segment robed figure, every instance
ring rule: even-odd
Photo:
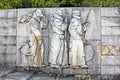
[[[70,35],[70,44],[69,57],[69,61],[70,67],[75,68],[83,67],[87,67],[85,63],[85,59],[84,46],[84,37],[83,32],[85,31],[85,27],[87,27],[81,24],[81,20],[79,11],[75,10],[76,11],[73,11],[72,19],[69,26],[69,30],[68,28]]]
[[[50,49],[49,62],[51,67],[58,67],[56,68],[61,67],[66,67],[64,66],[68,65],[68,56],[67,49],[66,38],[65,40],[66,34],[65,36],[67,29],[67,25],[64,21],[63,14],[62,10],[56,10],[52,18],[51,22],[53,31],[52,34],[51,38]]]

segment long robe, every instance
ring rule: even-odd
[[[66,40],[65,37],[65,33],[67,29],[67,25],[66,24],[61,21],[63,20],[55,19],[52,25],[53,29],[53,31],[51,39],[50,49],[49,62],[52,68],[53,67],[62,67],[68,64],[68,60],[66,59],[68,59],[67,55],[68,57],[67,50]]]
[[[71,20],[71,22],[69,26],[70,38],[70,43],[69,58],[69,63],[71,67],[79,67],[85,65],[84,55],[85,57],[84,52],[83,40],[82,31],[82,27],[80,19],[74,18]]]
[[[41,67],[43,62],[43,51],[44,47],[42,39],[41,26],[40,22],[35,18],[32,18],[29,23],[30,23],[31,32],[30,35],[30,54],[27,55],[30,55],[31,61],[31,66],[36,67]]]

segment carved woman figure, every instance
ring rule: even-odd
[[[86,26],[82,26],[80,19],[80,15],[79,11],[76,10],[74,11],[73,12],[72,18],[73,17],[71,21],[69,26],[70,40],[70,44],[69,57],[69,61],[70,67],[74,68],[83,67],[87,67],[85,64],[85,60],[84,45],[83,41],[84,39],[83,34],[84,30],[83,32],[83,27],[84,27]]]
[[[67,29],[67,25],[64,21],[63,18],[63,14],[62,10],[57,10],[53,16],[51,23],[52,25],[53,31],[51,39],[50,49],[49,62],[51,67],[64,67],[68,64],[67,59],[68,58],[67,55],[68,55],[67,52],[67,47],[66,43],[65,34]]]
[[[26,45],[30,46],[27,48],[29,48],[29,52],[25,52],[25,50],[20,52],[24,54],[28,57],[25,58],[29,57],[30,60],[28,62],[32,63],[27,65],[29,65],[35,67],[41,67],[43,62],[43,58],[44,46],[42,36],[42,31],[41,33],[42,29],[43,27],[44,29],[44,21],[45,17],[42,13],[41,10],[36,10],[31,17],[32,18],[22,19],[21,18],[21,22],[26,22],[24,21],[29,22],[30,29],[29,42],[26,42]],[[23,45],[23,49],[22,47],[19,49],[23,50],[24,46]]]

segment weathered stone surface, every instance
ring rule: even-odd
[[[102,45],[100,49],[101,49],[101,53],[104,55],[120,55],[120,46],[113,45],[113,46]]]
[[[29,36],[30,32],[30,28],[28,23],[24,23],[22,24],[18,24],[17,31],[17,36],[21,36],[24,37]]]
[[[11,9],[12,10],[8,10],[8,15],[7,17],[8,19],[11,18],[9,19],[13,18],[11,19],[16,18],[17,18],[17,10]]]
[[[7,74],[11,73],[12,72],[14,71],[12,70],[0,70],[0,80],[1,80],[1,77],[6,75]]]
[[[101,66],[101,74],[109,74],[107,75],[112,74],[116,75],[114,74],[120,74],[120,67],[118,66]]]
[[[99,74],[100,72],[100,67],[101,59],[100,61],[101,56],[100,49],[99,51],[100,45],[100,41],[90,41],[90,44],[92,45],[86,45],[85,47],[85,51],[86,57],[85,55],[86,59],[86,63],[88,66],[88,73],[95,74]],[[87,47],[88,47],[88,48],[87,49]]]
[[[110,35],[113,36],[111,35],[119,36],[120,34],[120,27],[102,27],[101,31],[101,35]]]
[[[101,59],[101,65],[104,66],[114,66],[118,65],[119,67],[120,63],[120,56],[102,56]]]
[[[16,44],[16,36],[9,36],[8,35],[6,44]]]
[[[102,41],[102,45],[119,45],[120,43],[120,37],[118,36],[101,36]]]
[[[16,19],[0,19],[0,27],[6,27],[17,26],[16,20],[17,21]]]
[[[17,26],[10,26],[12,27],[8,27],[8,30],[7,35],[10,36],[16,36],[17,34]]]
[[[16,49],[17,51],[16,45],[7,45],[7,49],[6,52],[7,54],[11,53],[12,54],[16,54]]]
[[[114,26],[112,27],[116,26],[120,26],[120,18],[119,17],[115,18],[108,17],[110,18],[101,18],[101,26]]]
[[[7,27],[0,27],[0,35],[2,36],[7,35],[7,31],[8,31]]]
[[[15,72],[8,74],[2,77],[3,80],[10,80],[8,79],[13,80],[28,80],[33,74],[33,72]]]
[[[101,30],[100,25],[100,18],[101,20],[100,13],[100,8],[82,8],[81,11],[81,19],[82,23],[84,23],[89,20],[90,15],[91,17],[90,22],[91,21],[93,21],[91,19],[95,19],[95,21],[93,20],[94,21],[89,23],[93,25],[90,26],[94,28],[93,29],[91,32],[89,31],[91,33],[88,33],[93,35],[90,37],[90,40],[100,40],[100,28]],[[89,28],[88,27],[88,29],[89,29]]]
[[[0,44],[6,44],[7,40],[7,36],[0,36]]]
[[[6,18],[7,18],[7,10],[0,10],[0,17],[1,19]]]
[[[4,51],[5,53],[7,49],[7,45],[0,45],[0,54],[4,53]]]
[[[16,55],[7,54],[7,55],[6,59],[7,63],[12,62],[15,64],[16,60]]]
[[[108,17],[106,16],[110,17],[108,16],[119,17],[120,15],[120,8],[118,7],[114,8],[116,7],[112,8],[107,7],[105,8],[101,8],[101,16],[105,16]]]

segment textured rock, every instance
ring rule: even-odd
[[[30,73],[26,72],[15,72],[8,74],[2,77],[3,80],[28,80],[33,74],[33,72],[28,72]]]
[[[8,10],[8,14],[7,18],[10,19],[18,18],[17,17],[17,10],[11,9],[12,10]]]
[[[114,36],[112,35],[116,36],[119,36],[120,34],[120,27],[102,27],[101,30],[101,35],[107,35]]]
[[[13,72],[13,70],[0,70],[0,80],[1,78],[1,77],[7,75],[9,73]]]
[[[101,74],[108,74],[106,75],[115,74],[113,75],[118,74],[120,73],[120,67],[118,66],[101,66]]]
[[[2,27],[6,27],[17,26],[16,20],[17,21],[16,19],[0,19],[0,26]]]
[[[118,36],[101,36],[102,41],[102,45],[119,45],[120,43],[120,37]]]
[[[118,65],[119,67],[120,63],[120,56],[102,56],[101,59],[101,65],[104,66],[114,66]]]
[[[104,16],[108,17],[112,16],[115,17],[119,17],[120,15],[120,8],[118,7],[114,8],[110,8],[106,7],[108,8],[101,8],[101,16],[102,16],[106,17]]]
[[[114,26],[112,27],[116,26],[120,26],[120,18],[119,17],[115,18],[110,18],[112,17],[108,18],[104,17],[106,18],[102,18],[101,21],[101,26]]]

